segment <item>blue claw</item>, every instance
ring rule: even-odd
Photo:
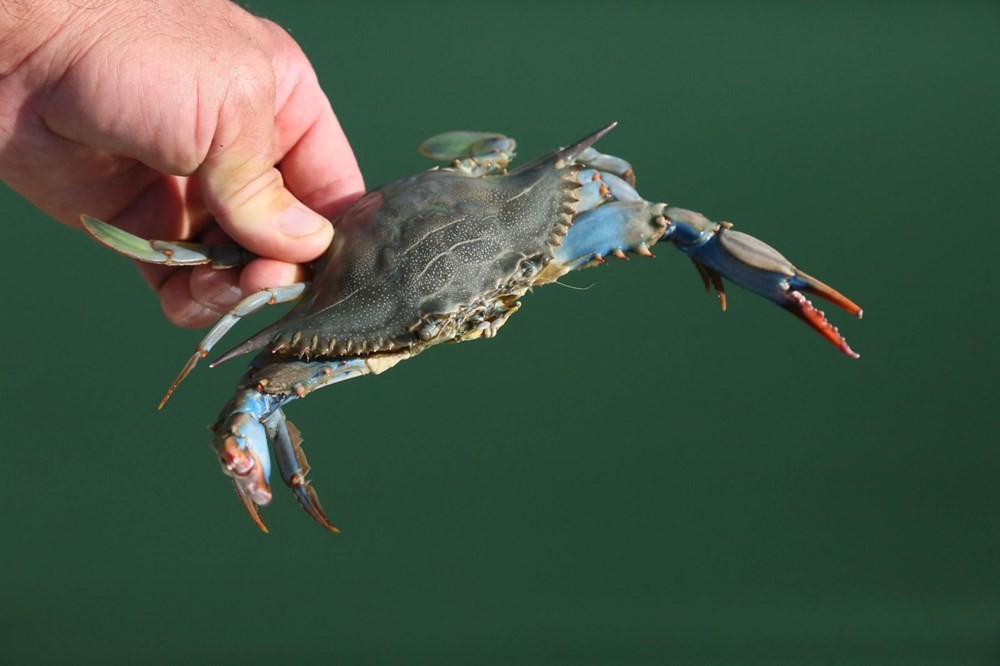
[[[266,430],[259,420],[263,412],[268,409],[269,398],[251,389],[242,393],[241,411],[234,411],[213,429],[215,434],[213,444],[224,473],[233,479],[234,486],[244,506],[254,521],[263,532],[268,531],[260,517],[257,507],[269,504],[273,496],[268,483],[271,470],[271,461]]]
[[[262,531],[268,531],[259,514],[258,508],[270,503],[272,496],[268,483],[271,471],[271,449],[274,454],[282,480],[291,488],[303,509],[316,521],[332,532],[340,531],[327,518],[316,492],[308,478],[309,465],[302,447],[302,438],[299,432],[285,417],[282,407],[290,402],[327,385],[373,372],[372,364],[380,371],[409,356],[407,351],[396,356],[384,355],[380,365],[370,357],[353,359],[275,364],[271,362],[271,351],[259,354],[241,381],[241,387],[222,411],[217,422],[210,428],[214,434],[213,445],[224,473],[233,479],[236,490],[248,513]]]
[[[799,270],[776,250],[762,241],[743,233],[731,230],[732,224],[712,222],[699,213],[683,209],[670,207],[663,211],[669,222],[663,236],[691,258],[709,290],[714,286],[719,295],[723,310],[726,306],[723,277],[779,305],[804,321],[852,359],[860,357],[848,345],[837,329],[828,322],[823,312],[815,308],[802,292],[810,293],[823,298],[860,318],[863,313],[860,307],[838,291]]]
[[[301,445],[302,437],[298,430],[291,422],[286,420],[280,408],[267,422],[268,431],[273,431],[272,441],[275,445],[275,453],[277,464],[283,480],[292,490],[302,508],[317,522],[332,532],[338,533],[339,529],[330,522],[323,509],[316,492],[307,476],[310,468]]]

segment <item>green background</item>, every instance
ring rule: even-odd
[[[303,4],[256,1],[249,6],[288,28],[314,61],[371,186],[426,167],[413,147],[432,132],[467,128],[505,131],[518,139],[522,159],[571,141],[613,119],[621,125],[600,147],[633,161],[643,194],[725,219],[775,245],[798,265],[853,297],[867,312],[862,322],[826,308],[862,358],[851,362],[785,313],[734,288],[724,316],[685,258],[663,247],[657,261],[635,260],[569,277],[580,290],[551,287],[533,293],[496,340],[432,351],[378,378],[348,383],[292,407],[291,416],[305,435],[317,489],[342,535],[325,534],[280,487],[264,515],[272,534],[261,535],[244,514],[208,448],[205,430],[240,374],[239,364],[196,371],[161,414],[154,405],[201,333],[171,328],[127,262],[47,219],[6,189],[0,191],[5,230],[2,402],[4,470],[0,491],[0,663],[44,663],[74,657],[116,662],[258,663],[299,658],[321,663],[619,664],[1000,664],[1000,463],[997,431],[996,260],[1000,147],[1000,8],[993,2],[695,3],[502,2]],[[263,326],[264,318],[238,327],[234,339]]]

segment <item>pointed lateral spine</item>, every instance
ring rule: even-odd
[[[561,175],[557,182],[562,191],[562,202],[556,214],[552,229],[547,240],[547,244],[552,251],[562,245],[562,239],[572,225],[576,210],[576,203],[580,200],[577,191],[581,186],[576,176],[581,167],[574,165],[559,167],[557,162],[556,168],[565,168],[566,172]]]

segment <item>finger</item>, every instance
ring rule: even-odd
[[[290,190],[305,204],[329,219],[333,219],[364,193],[364,182],[352,151],[332,111],[327,104],[328,113],[323,113],[281,160],[280,167]]]
[[[293,264],[265,258],[259,258],[247,265],[240,273],[239,282],[242,293],[247,295],[255,293],[260,290],[302,281],[305,277],[303,268],[298,264]]]
[[[147,280],[159,294],[164,312],[170,321],[180,326],[196,328],[211,324],[228,312],[244,298],[263,289],[300,281],[305,277],[301,265],[263,258],[257,258],[243,267],[228,269],[215,269],[209,266],[185,267],[168,267],[137,263]],[[231,245],[232,241],[217,226],[207,229],[199,239],[210,245]]]
[[[168,275],[158,289],[164,315],[175,325],[187,328],[198,328],[212,324],[238,304],[246,296],[271,287],[299,282],[303,279],[303,271],[299,265],[262,258],[255,260],[240,270],[217,270],[206,267],[178,270]]]
[[[212,146],[198,173],[207,206],[222,227],[237,243],[258,254],[293,263],[312,260],[325,250],[332,237],[332,227],[324,217],[310,210],[286,188],[281,174],[274,165],[274,82],[269,64],[266,69],[247,66],[233,72],[221,104]]]
[[[215,307],[197,301],[192,294],[191,289],[192,276],[197,269],[182,271],[175,271],[168,276],[158,289],[162,310],[169,321],[175,325],[187,328],[196,328],[206,326],[217,320],[220,314]]]
[[[198,185],[195,179],[161,175],[136,194],[127,206],[114,214],[103,213],[99,207],[96,216],[139,237],[152,240],[198,240],[212,244],[232,244],[216,226],[210,226],[211,220],[198,192]],[[165,283],[178,273],[190,279],[191,269],[136,262],[137,269],[153,290],[160,293]],[[164,307],[172,312],[180,312],[177,304]],[[172,288],[177,294],[176,283]],[[174,318],[183,318],[179,313]]]
[[[274,66],[277,88],[277,112],[275,118],[275,144],[281,170],[288,188],[300,201],[331,220],[364,192],[363,179],[348,141],[306,55],[284,30],[270,22],[266,22],[275,43]]]

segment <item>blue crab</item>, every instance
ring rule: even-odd
[[[336,233],[331,246],[313,267],[313,282],[276,287],[245,298],[209,331],[165,394],[160,407],[194,367],[238,320],[272,303],[299,301],[287,315],[220,357],[212,365],[260,349],[213,426],[215,452],[252,519],[266,532],[257,508],[270,503],[271,450],[281,476],[306,512],[325,528],[334,531],[309,480],[299,432],[284,416],[285,405],[325,386],[363,375],[380,373],[436,344],[492,337],[520,306],[520,298],[532,287],[556,281],[570,271],[599,264],[610,256],[625,258],[627,252],[648,256],[657,241],[667,241],[692,259],[709,293],[714,286],[725,310],[725,278],[772,301],[799,317],[849,357],[857,357],[837,330],[804,294],[820,296],[860,317],[863,311],[844,295],[799,270],[769,245],[695,212],[645,200],[635,190],[632,168],[625,160],[598,152],[593,146],[614,124],[509,172],[516,142],[500,134],[452,131],[426,140],[419,149],[429,158],[451,163],[385,185],[366,194],[334,222]],[[210,264],[221,269],[237,265],[253,257],[240,248],[144,240],[84,214],[83,225],[97,240],[137,260],[170,265]]]

